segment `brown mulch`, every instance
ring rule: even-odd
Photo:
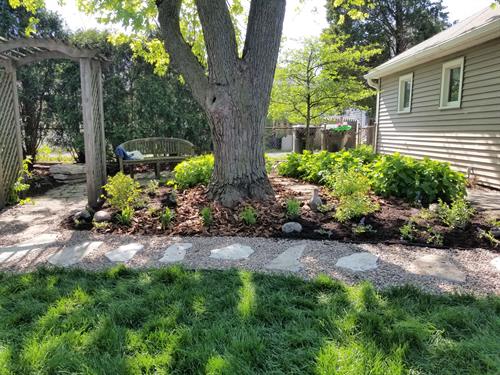
[[[336,201],[323,187],[318,187],[323,203],[329,210],[322,212],[313,212],[307,205],[309,196],[287,188],[285,179],[274,177],[270,179],[276,194],[275,201],[255,202],[243,202],[231,209],[222,206],[208,199],[206,187],[196,187],[177,193],[177,205],[172,204],[169,199],[173,189],[163,186],[155,196],[146,196],[147,204],[136,210],[132,225],[128,227],[120,225],[115,221],[104,227],[91,229],[100,233],[111,233],[145,235],[212,236],[247,236],[316,239],[321,240],[337,240],[351,242],[409,244],[401,239],[400,228],[420,210],[401,200],[372,197],[380,204],[380,210],[365,217],[365,224],[373,229],[365,233],[357,233],[353,230],[358,222],[339,223],[332,218]],[[415,221],[418,231],[416,239],[410,244],[435,247],[439,246],[427,244],[430,228],[443,235],[444,247],[457,248],[492,248],[491,244],[478,236],[479,229],[488,229],[484,219],[479,213],[466,228],[452,230],[435,219]],[[290,219],[286,217],[286,201],[291,198],[295,198],[302,201],[301,218]],[[251,226],[244,224],[239,216],[246,206],[252,206],[257,214],[257,223]],[[285,235],[280,228],[288,221],[298,221],[304,228],[300,234]],[[160,221],[160,214],[168,205],[175,213],[174,219],[168,228],[162,228]],[[207,206],[211,208],[213,216],[213,224],[209,227],[205,227],[200,216],[200,211]],[[75,229],[70,216],[65,222],[65,226]],[[288,183],[296,185],[301,181],[289,179]],[[90,229],[90,225],[85,227],[78,229]]]

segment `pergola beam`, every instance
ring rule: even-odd
[[[27,48],[42,48],[50,51],[59,52],[70,58],[92,58],[98,55],[99,51],[94,50],[82,49],[68,45],[59,41],[48,39],[37,39],[28,38],[24,39],[13,39],[0,42],[0,53],[2,53],[13,50]]]

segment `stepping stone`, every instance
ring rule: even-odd
[[[495,269],[496,271],[500,272],[500,257],[497,257],[493,259],[490,263]]]
[[[301,264],[299,260],[301,257],[307,245],[299,245],[297,246],[291,247],[279,255],[268,264],[265,268],[284,271],[297,272],[301,269]]]
[[[57,238],[57,234],[49,233],[45,233],[39,235],[34,239],[23,242],[12,246],[4,247],[0,247],[0,263],[2,263],[20,260],[30,252],[43,250],[47,246],[55,242]]]
[[[105,255],[110,261],[115,262],[124,262],[128,261],[133,258],[136,253],[144,248],[144,245],[137,243],[132,243],[125,245],[123,245],[112,251],[106,253]]]
[[[67,247],[63,249],[59,252],[51,256],[48,261],[53,265],[64,266],[69,266],[79,262],[87,255],[101,246],[104,243],[100,241],[88,241],[81,244],[75,246]]]
[[[185,257],[186,251],[194,246],[190,243],[178,243],[170,246],[166,249],[163,256],[159,261],[163,263],[172,263],[182,261]]]
[[[456,282],[463,282],[467,279],[465,273],[459,270],[447,257],[436,254],[431,254],[420,257],[413,262],[411,266],[411,271],[416,274],[435,277]]]
[[[363,252],[359,253],[356,253],[349,256],[342,257],[337,261],[336,266],[350,270],[356,272],[362,272],[372,270],[378,267],[377,263],[378,257],[368,252]]]
[[[255,251],[251,247],[243,245],[236,243],[223,248],[211,250],[211,254],[210,257],[212,258],[224,260],[235,260],[246,259]]]

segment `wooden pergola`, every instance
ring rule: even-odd
[[[68,59],[80,63],[81,89],[86,166],[88,202],[91,207],[95,207],[101,194],[101,190],[106,181],[106,163],[103,108],[103,96],[101,63],[107,59],[97,50],[77,48],[65,42],[51,39],[22,38],[18,39],[5,39],[0,37],[0,209],[6,204],[7,195],[18,175],[23,158],[22,145],[22,134],[17,87],[16,70],[25,65],[49,59]]]

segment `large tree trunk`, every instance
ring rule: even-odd
[[[266,116],[261,114],[256,104],[249,97],[249,102],[245,103],[238,99],[238,93],[223,92],[218,94],[216,100],[208,109],[208,115],[211,126],[214,149],[215,166],[209,190],[210,197],[221,202],[224,206],[231,206],[245,199],[263,200],[273,196],[273,191],[266,174],[264,155],[264,142],[263,138]]]
[[[182,37],[179,26],[179,11],[182,0],[159,0],[158,5],[160,26],[166,49],[174,66],[183,76],[190,87],[194,97],[204,109],[210,122],[214,146],[215,167],[209,190],[210,197],[227,206],[231,206],[245,199],[260,199],[273,198],[274,194],[266,174],[264,155],[264,130],[278,54],[285,11],[285,0],[252,0],[250,9],[246,39],[242,57],[239,57],[234,28],[225,0],[195,0],[202,27],[208,56],[208,75]]]

